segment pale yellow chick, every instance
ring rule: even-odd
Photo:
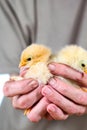
[[[87,73],[87,51],[81,47],[79,46],[74,45],[70,45],[68,46],[67,46],[61,50],[57,53],[56,60],[55,61],[59,62],[57,63],[62,63],[68,65],[77,70],[83,72]]]
[[[59,63],[65,64],[72,67],[73,68],[81,72],[83,72],[87,74],[87,51],[81,47],[79,46],[74,45],[71,45],[67,46],[58,52],[56,56],[55,61]],[[70,80],[67,80],[67,81],[75,84],[73,85],[79,88],[77,84],[74,82]],[[83,87],[82,89],[87,92],[87,88],[85,88]]]
[[[52,75],[48,69],[47,64],[49,61],[51,54],[51,50],[47,47],[43,45],[37,44],[33,44],[29,46],[25,49],[24,50],[22,53],[20,62],[19,67],[20,67],[24,66],[29,68],[27,72],[24,76],[24,78],[33,78],[38,80],[40,84],[41,83],[42,83],[46,84],[49,78],[53,76]]]

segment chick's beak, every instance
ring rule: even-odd
[[[84,73],[86,73],[87,75],[87,63],[83,69]]]
[[[84,71],[87,75],[87,68],[84,68]]]
[[[24,62],[20,62],[19,64],[19,68],[26,65],[26,63]]]

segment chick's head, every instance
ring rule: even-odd
[[[58,54],[58,62],[69,65],[70,66],[78,70],[79,71],[81,71],[87,73],[87,51],[81,47],[79,46],[73,45],[69,45],[71,46],[67,46],[61,50]]]
[[[24,50],[21,55],[21,59],[20,62],[19,67],[25,66],[30,67],[35,64],[39,62],[47,62],[51,54],[51,50],[47,47],[43,45],[39,44],[31,44],[31,45],[24,49]]]

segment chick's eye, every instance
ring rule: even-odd
[[[31,61],[31,57],[30,56],[27,60],[27,61]]]
[[[85,67],[85,64],[83,63],[80,65],[83,67]]]

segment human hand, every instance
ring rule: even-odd
[[[38,87],[38,82],[36,80],[30,79],[22,79],[24,80],[15,81],[11,80],[13,81],[7,81],[4,86],[3,91],[5,96],[10,97],[12,100],[13,107],[23,109],[31,107],[36,101],[37,103],[37,99],[38,101],[42,96],[40,92],[42,87],[40,87],[42,86]],[[30,101],[32,102],[29,102]]]
[[[73,115],[82,115],[87,113],[87,93],[82,90],[82,89],[74,87],[74,84],[69,84],[63,80],[57,77],[50,79],[47,85],[42,89],[42,93],[51,103],[47,106],[47,110],[50,116],[54,119],[59,120],[63,120],[68,118],[68,116]],[[50,70],[54,75],[61,76],[65,78],[70,79],[74,81],[80,86],[87,87],[87,74],[82,73],[75,70],[67,66],[62,64],[53,63],[48,66]]]
[[[4,86],[3,91],[4,91],[4,95],[8,97],[12,100],[12,104],[14,108],[21,109],[25,109],[32,108],[30,112],[28,114],[27,112],[27,117],[33,122],[37,122],[42,118],[43,118],[47,111],[46,109],[48,104],[49,104],[49,102],[46,98],[42,96],[41,91],[43,86],[39,85],[41,86],[39,86],[37,81],[32,79],[22,79],[24,80],[14,81],[7,81]]]

